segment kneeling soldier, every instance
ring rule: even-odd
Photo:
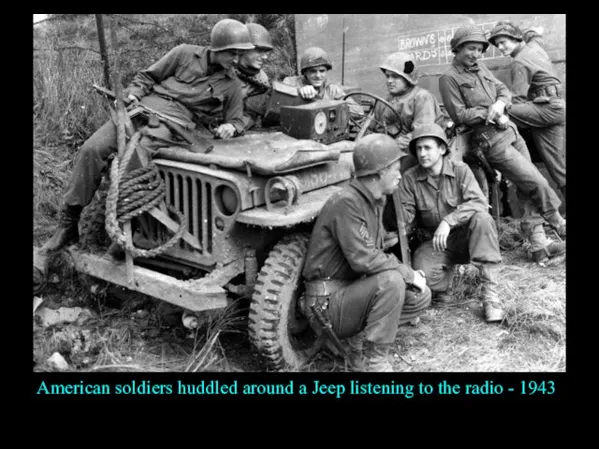
[[[446,302],[451,300],[451,285],[453,277],[453,268],[456,263],[471,263],[478,268],[483,282],[483,301],[487,322],[501,321],[504,317],[497,292],[496,270],[501,261],[496,224],[488,212],[488,202],[475,179],[473,173],[465,163],[452,160],[446,157],[449,153],[445,131],[435,123],[417,127],[410,143],[410,151],[417,157],[419,165],[405,172],[399,186],[404,215],[408,228],[415,225],[420,241],[413,258],[413,268],[424,272],[429,287],[437,301]]]
[[[399,169],[401,152],[393,139],[387,135],[371,134],[358,142],[353,155],[356,176],[346,188],[329,198],[316,221],[310,240],[303,274],[306,282],[306,294],[301,308],[319,333],[318,324],[311,319],[310,306],[314,303],[331,322],[333,331],[339,339],[347,339],[349,365],[352,371],[394,371],[388,359],[388,352],[395,339],[398,326],[417,318],[431,303],[431,294],[422,275],[384,251],[385,232],[380,219],[387,195],[392,194],[397,188],[401,175]],[[417,292],[405,290],[413,286]]]

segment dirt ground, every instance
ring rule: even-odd
[[[46,289],[37,299],[42,301],[36,313],[40,315],[76,310],[79,314],[75,320],[44,326],[44,320],[34,314],[33,326],[34,342],[33,352],[34,372],[62,370],[80,372],[126,371],[131,372],[243,372],[264,371],[256,355],[251,350],[247,335],[247,299],[241,299],[222,313],[208,314],[198,329],[190,331],[181,324],[181,310],[164,302],[118,287],[102,283],[85,276],[63,270],[51,274]],[[524,247],[503,234],[502,241],[514,246],[503,253],[504,263],[499,274],[500,294],[507,312],[506,320],[499,324],[486,324],[480,302],[477,298],[480,291],[476,270],[470,265],[460,265],[454,284],[455,294],[454,304],[441,308],[434,306],[426,311],[417,325],[406,325],[399,328],[393,355],[395,370],[403,372],[562,372],[566,370],[565,257],[555,260],[546,267],[528,261]],[[310,372],[344,372],[343,361],[322,350],[314,359],[300,370]],[[57,352],[66,363],[61,367],[50,358]],[[513,234],[511,222],[501,228]]]

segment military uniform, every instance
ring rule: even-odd
[[[317,94],[314,100],[342,100],[346,94],[340,86],[331,83],[326,80],[320,89],[316,89]],[[298,88],[310,85],[303,75],[285,77],[282,82],[285,84]],[[350,113],[359,115],[363,115],[363,108],[359,105],[351,98],[348,100]]]
[[[514,124],[510,122],[508,128],[503,130],[491,124],[485,125],[488,107],[498,100],[502,100],[508,108],[511,104],[511,95],[507,87],[493,75],[484,64],[478,63],[469,69],[454,60],[451,66],[441,77],[439,83],[440,91],[446,110],[457,126],[464,124],[474,129],[473,144],[483,146],[485,156],[492,167],[498,170],[518,187],[520,197],[524,207],[524,215],[521,222],[522,230],[531,242],[533,252],[545,249],[550,243],[546,236],[542,226],[543,218],[555,228],[563,227],[565,222],[557,210],[561,202],[544,177],[532,163],[528,149]]]
[[[488,202],[468,166],[465,163],[444,158],[442,172],[436,180],[419,165],[405,172],[400,183],[399,191],[407,225],[417,227],[420,243],[413,255],[413,268],[422,270],[426,273],[427,284],[434,294],[445,293],[451,290],[453,275],[453,268],[456,263],[464,264],[471,262],[476,265],[501,263],[501,259],[496,226],[492,217],[488,212]],[[449,224],[451,230],[447,240],[447,249],[441,252],[433,250],[432,237],[436,229],[443,220]]]
[[[155,110],[188,123],[189,127],[194,128],[197,124],[210,125],[213,116],[222,115],[226,123],[232,124],[239,134],[244,131],[243,114],[243,94],[241,84],[232,70],[224,70],[218,66],[210,65],[208,57],[209,48],[183,44],[174,48],[162,58],[147,69],[140,71],[125,91],[125,96],[132,94],[141,99],[141,103]],[[106,166],[108,156],[117,150],[116,127],[111,120],[97,130],[82,146],[76,158],[70,183],[64,196],[65,205],[85,207],[90,202],[101,181],[102,173]],[[163,138],[172,138],[169,131],[162,126],[159,132]]]
[[[379,122],[384,122],[387,126],[387,133],[395,138],[399,145],[401,150],[407,154],[402,159],[401,168],[402,173],[418,163],[415,157],[409,153],[407,149],[415,126],[428,123],[436,123],[440,125],[444,123],[445,119],[437,100],[430,92],[417,86],[411,86],[404,92],[398,95],[389,95],[386,99],[394,108],[401,119],[401,123],[397,123],[396,116],[387,107],[382,104],[377,104],[375,111],[375,119]],[[374,128],[379,132],[383,132],[378,123],[374,123]]]
[[[354,178],[344,190],[332,196],[324,206],[314,226],[309,245],[303,275],[307,282],[323,281],[328,283],[331,294],[327,310],[334,330],[340,338],[350,337],[362,331],[366,340],[378,344],[389,344],[394,341],[398,325],[408,322],[418,316],[431,303],[430,289],[418,294],[405,289],[414,281],[414,272],[410,267],[401,263],[394,255],[383,252],[384,232],[381,219],[384,200],[377,202],[360,180]]]
[[[270,93],[271,85],[269,78],[264,71],[260,69],[257,73],[250,73],[244,68],[240,66],[234,71],[242,84],[242,88],[244,100],[244,106],[243,119],[244,129],[248,130],[254,127],[260,127],[262,118],[265,114]]]
[[[508,111],[509,116],[519,128],[530,128],[537,149],[546,166],[549,173],[559,188],[565,191],[566,181],[565,152],[564,140],[565,134],[565,102],[563,98],[561,81],[556,75],[549,57],[541,45],[541,37],[537,36],[517,49],[512,54],[513,60],[510,66],[511,90],[513,94],[513,105]],[[539,97],[545,97],[542,101]]]

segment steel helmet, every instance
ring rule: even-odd
[[[211,41],[209,49],[215,52],[235,49],[238,50],[250,50],[255,48],[250,39],[250,34],[246,26],[237,20],[231,19],[223,19],[215,24],[211,32]]]
[[[481,28],[475,25],[461,27],[455,32],[450,42],[451,50],[452,52],[456,52],[456,49],[462,44],[466,42],[475,42],[483,44],[483,52],[485,52],[489,45],[489,43],[485,36],[485,35]]]
[[[496,47],[495,38],[502,36],[508,37],[512,39],[516,40],[520,42],[523,41],[523,34],[521,30],[510,21],[499,21],[491,31],[488,41]]]
[[[261,25],[254,23],[249,23],[245,25],[249,31],[251,43],[257,48],[261,48],[270,50],[274,49],[270,35],[267,29]]]
[[[353,154],[353,160],[355,171],[355,175],[358,177],[375,174],[379,172],[401,158],[403,154],[394,139],[385,134],[374,133],[360,139],[356,145]]]
[[[326,66],[327,70],[332,70],[332,64],[330,59],[327,53],[322,49],[318,47],[311,47],[305,50],[300,60],[300,73],[303,74],[306,69],[323,65]]]
[[[387,57],[380,67],[382,71],[388,70],[401,76],[412,85],[416,84],[414,80],[410,75],[414,70],[415,64],[413,55],[403,52],[396,52]]]
[[[409,145],[409,149],[412,154],[416,157],[416,150],[415,145],[418,138],[425,137],[434,137],[444,143],[447,149],[445,156],[449,154],[449,145],[446,134],[442,127],[435,123],[430,123],[417,126],[415,128],[412,135],[412,138]]]

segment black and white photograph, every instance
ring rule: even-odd
[[[51,373],[566,373],[566,14],[33,14],[33,373]],[[548,384],[523,384],[522,388],[551,395]]]

